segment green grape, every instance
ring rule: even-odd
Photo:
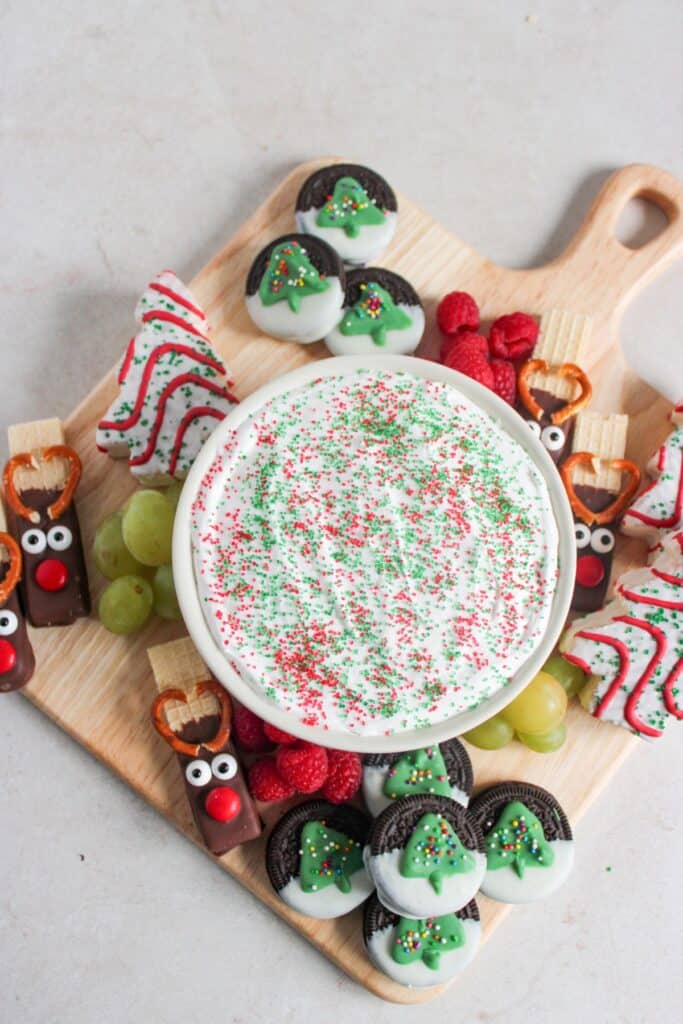
[[[566,726],[564,721],[560,721],[558,725],[544,733],[532,734],[517,733],[517,738],[526,746],[533,751],[541,753],[553,752],[557,750],[564,744],[566,737]]]
[[[579,666],[568,661],[559,654],[554,654],[543,666],[542,671],[546,672],[554,677],[566,691],[569,698],[579,693],[586,681],[586,675]]]
[[[164,492],[164,496],[171,505],[174,511],[175,511],[182,492],[183,483],[179,481],[176,481],[169,486]]]
[[[496,715],[464,734],[464,739],[480,749],[493,750],[499,749],[508,744],[514,736],[514,730],[500,715]]]
[[[526,734],[536,734],[548,732],[561,722],[564,717],[567,706],[567,693],[554,677],[541,670],[529,684],[501,713],[505,720],[517,731]]]
[[[107,586],[99,601],[99,616],[102,623],[110,632],[118,634],[130,634],[142,628],[151,614],[153,602],[153,592],[150,583],[140,576],[128,575],[116,579]]]
[[[176,595],[173,578],[171,565],[161,565],[156,570],[152,582],[154,598],[154,612],[163,619],[180,619],[181,615]]]
[[[137,575],[144,574],[145,568],[131,555],[123,541],[122,532],[122,512],[116,512],[104,519],[97,529],[94,539],[92,552],[95,564],[100,572],[109,580],[113,580],[125,575]]]
[[[169,563],[171,559],[172,535],[174,511],[170,504],[160,492],[153,490],[140,490],[132,496],[124,510],[122,522],[122,534],[125,545],[133,556],[145,566],[158,566]]]
[[[592,711],[594,696],[597,682],[599,681],[599,677],[593,676],[589,676],[584,686],[579,693],[579,700],[584,709],[590,712]]]

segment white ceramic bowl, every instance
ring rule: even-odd
[[[330,747],[366,752],[385,752],[407,750],[442,741],[470,730],[502,709],[524,688],[549,656],[565,623],[573,591],[576,558],[572,514],[558,471],[540,442],[518,414],[492,392],[462,374],[434,362],[408,356],[373,355],[365,357],[335,357],[309,363],[263,386],[239,404],[216,429],[199,454],[186,480],[176,512],[173,542],[173,574],[179,602],[186,626],[199,652],[215,677],[241,702],[273,725],[300,737]],[[303,725],[293,713],[280,709],[274,702],[245,683],[232,668],[214,639],[204,618],[195,582],[191,545],[191,507],[202,479],[230,431],[236,428],[252,413],[272,398],[319,377],[346,373],[365,368],[408,372],[420,377],[448,384],[493,417],[526,451],[537,467],[547,486],[559,534],[558,560],[560,569],[547,630],[542,642],[516,673],[507,686],[477,707],[428,727],[389,735],[357,736],[347,732]]]

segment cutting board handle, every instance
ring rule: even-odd
[[[640,289],[683,255],[683,183],[665,171],[650,165],[632,164],[611,175],[596,197],[583,224],[557,263],[564,264],[563,273],[581,283],[584,292],[590,277],[594,278],[604,304],[605,292],[609,293],[615,312],[622,309]],[[628,202],[637,198],[648,201],[660,208],[669,222],[658,235],[639,248],[631,248],[618,241],[615,232],[619,219]]]

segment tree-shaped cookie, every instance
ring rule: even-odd
[[[357,303],[346,312],[339,325],[340,333],[347,336],[354,335],[369,335],[377,346],[386,345],[387,331],[405,329],[413,323],[409,315],[395,304],[388,291],[375,282],[360,285],[361,296]]]
[[[454,913],[441,916],[422,919],[400,918],[395,928],[392,939],[391,956],[396,963],[403,965],[420,960],[430,969],[435,971],[439,969],[441,955],[461,947],[465,944],[465,934],[462,922]]]
[[[407,752],[398,759],[389,770],[383,788],[384,795],[394,799],[418,793],[433,793],[450,797],[452,791],[443,757],[438,746],[429,747]]]
[[[299,313],[302,298],[326,291],[329,287],[329,283],[317,270],[300,244],[292,240],[287,240],[273,249],[259,287],[259,295],[264,305],[269,306],[281,301],[287,301],[292,313]]]
[[[140,328],[127,347],[118,375],[119,394],[97,427],[96,446],[114,458],[126,458],[132,472],[142,484],[165,485],[185,477],[201,447],[217,425],[234,407],[236,400],[229,389],[228,371],[207,337],[208,325],[204,314],[196,305],[190,292],[172,272],[166,270],[148,285],[134,313]]]
[[[544,835],[543,828],[538,818],[521,801],[512,801],[506,805],[493,828],[486,837],[487,859],[487,869],[492,870],[507,867],[513,868],[519,877],[523,879],[525,870],[529,867],[549,867],[554,862],[554,854]]]
[[[427,813],[420,818],[406,845],[401,862],[400,871],[405,878],[427,878],[437,895],[441,893],[444,878],[452,875],[466,873],[474,870],[475,862],[473,855],[463,845],[448,821],[441,814]]]
[[[378,225],[384,223],[384,214],[372,201],[360,183],[354,177],[346,176],[338,179],[332,194],[319,212],[316,221],[319,227],[333,227],[342,229],[349,238],[357,238],[363,225]]]
[[[323,821],[310,821],[305,824],[301,832],[301,859],[300,870],[301,888],[308,893],[316,892],[333,884],[343,893],[349,893],[351,889],[350,876],[363,868],[362,848],[360,844],[342,833],[331,828]]]

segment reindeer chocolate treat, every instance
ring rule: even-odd
[[[247,787],[246,778],[230,739],[232,719],[232,704],[228,692],[212,678],[189,638],[149,648],[148,653],[159,692],[152,706],[152,721],[156,730],[176,753],[183,775],[187,797],[198,829],[208,850],[215,855],[222,855],[237,846],[260,835],[261,823]]]
[[[34,669],[34,655],[28,636],[23,612],[19,601],[17,588],[22,572],[22,556],[21,549],[13,537],[6,532],[4,509],[0,502],[0,692],[7,692],[18,689],[30,680]]]
[[[518,376],[519,411],[539,438],[555,464],[559,466],[570,453],[575,415],[590,402],[592,389],[589,379],[580,367],[580,361],[588,344],[592,323],[588,318],[560,310],[554,310],[542,316],[539,341],[536,346],[533,359],[526,361],[520,368]]]
[[[81,462],[75,450],[64,443],[63,429],[59,420],[47,420],[9,427],[9,444],[11,456],[4,469],[3,484],[9,513],[10,531],[21,547],[23,554],[23,573],[19,588],[28,619],[36,627],[71,624],[79,617],[89,615],[90,599],[79,525],[73,497],[81,475]]]
[[[572,608],[577,611],[590,612],[602,607],[609,583],[617,522],[636,493],[640,480],[640,469],[633,463],[624,459],[628,416],[580,413],[576,421],[572,453],[563,464],[560,471],[574,515],[577,552],[576,577]]]

